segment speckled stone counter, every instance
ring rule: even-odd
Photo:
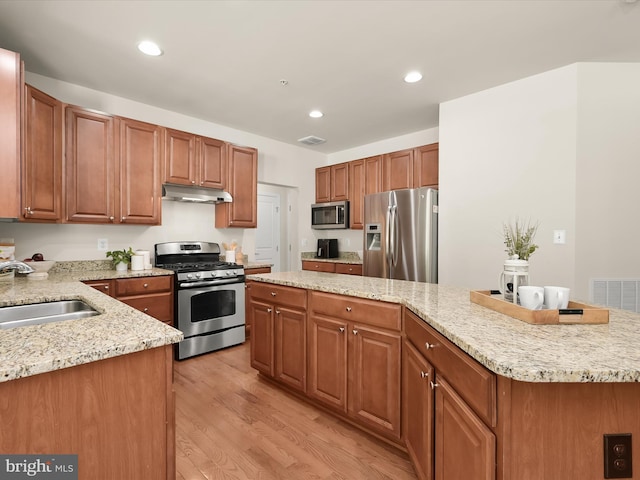
[[[301,260],[324,262],[333,263],[358,264],[362,264],[362,260],[356,252],[339,252],[339,257],[335,258],[316,258],[316,252],[301,252]]]
[[[245,269],[266,268],[270,268],[274,265],[272,263],[258,262],[248,262],[243,265]]]
[[[639,382],[640,377],[640,315],[622,310],[610,310],[610,323],[600,325],[532,325],[470,302],[469,290],[423,283],[316,272],[303,271],[250,275],[247,279],[370,299],[398,303],[406,306],[465,352],[492,371],[505,377],[528,382]]]
[[[106,295],[82,283],[83,280],[90,280],[173,274],[169,271],[158,269],[121,273],[114,270],[90,270],[56,269],[57,264],[50,272],[47,280],[31,280],[19,275],[12,281],[0,282],[0,306],[35,303],[61,300],[78,299],[83,300],[99,311],[100,315],[76,320],[0,330],[0,382],[51,371],[179,342],[184,337],[181,332]]]

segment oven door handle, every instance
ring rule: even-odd
[[[179,288],[192,288],[210,286],[219,286],[223,285],[243,283],[244,281],[243,277],[240,279],[236,278],[232,279],[216,280],[209,281],[189,282],[184,282],[179,284]]]

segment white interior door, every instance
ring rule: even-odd
[[[258,206],[257,217],[257,226],[255,246],[255,261],[273,264],[272,272],[280,272],[280,195],[273,193],[259,193],[257,201]]]

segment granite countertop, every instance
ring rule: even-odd
[[[90,280],[165,275],[173,275],[170,271],[158,269],[121,273],[114,270],[66,270],[56,265],[49,273],[49,278],[44,280],[32,280],[20,275],[11,281],[0,282],[0,306],[35,303],[71,299],[82,299],[101,313],[92,317],[53,323],[0,330],[0,382],[11,380],[83,364],[95,361],[179,342],[184,337],[181,332],[137,310],[82,283],[83,280]]]
[[[470,302],[470,291],[465,289],[424,283],[366,277],[339,275],[328,273],[304,271],[251,275],[247,279],[401,304],[407,307],[469,355],[493,372],[512,379],[529,382],[640,382],[640,315],[622,310],[610,309],[609,323],[598,325],[532,325]]]
[[[355,252],[340,252],[339,257],[333,258],[316,258],[316,252],[301,252],[301,261],[313,261],[333,263],[358,264],[362,265],[362,260],[359,255]]]
[[[246,263],[243,265],[245,269],[254,268],[263,268],[272,267],[273,265],[272,263],[258,262],[253,261],[255,262],[250,262]]]

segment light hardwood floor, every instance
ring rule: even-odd
[[[414,471],[405,453],[374,438],[297,398],[258,378],[257,372],[250,367],[248,342],[242,345],[175,363],[177,470],[177,480],[228,479],[318,479],[371,480],[375,479],[416,480]]]

